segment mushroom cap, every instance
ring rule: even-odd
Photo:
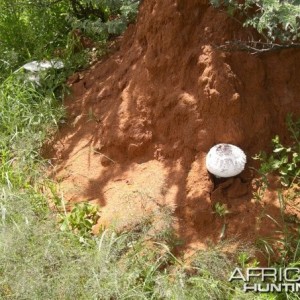
[[[33,62],[26,63],[26,64],[22,66],[25,70],[32,72],[35,72],[40,71],[41,67],[40,69],[39,62],[37,61],[31,61]]]
[[[34,61],[27,63],[24,65],[23,66],[24,69],[31,72],[36,72],[52,68],[56,69],[60,69],[64,67],[64,65],[62,61],[56,60],[52,60],[48,61],[44,61],[38,62],[40,61]]]
[[[246,156],[244,152],[238,147],[230,144],[217,144],[211,148],[207,154],[206,159],[206,166],[208,171],[214,175],[218,177],[223,177],[223,178],[235,176],[243,171],[246,163]]]
[[[40,67],[44,69],[52,68],[56,69],[60,69],[64,68],[64,65],[62,61],[56,60],[52,60],[48,61],[44,61],[40,62]]]

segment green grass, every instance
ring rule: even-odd
[[[31,182],[36,182],[40,176],[40,171],[37,167],[41,159],[39,153],[41,147],[46,138],[50,136],[56,129],[59,121],[64,114],[60,101],[56,99],[54,92],[56,87],[54,83],[52,90],[48,89],[36,88],[30,83],[26,82],[15,75],[6,79],[0,86],[0,158],[1,162],[0,169],[0,183],[4,184],[12,188],[25,186]]]
[[[2,187],[1,191],[0,214],[1,218],[0,237],[0,298],[5,299],[176,299],[199,299],[199,295],[203,295],[204,299],[229,299],[234,289],[228,284],[227,279],[232,268],[231,261],[218,249],[212,249],[206,252],[199,252],[195,257],[190,265],[185,265],[183,261],[174,257],[165,240],[156,238],[153,234],[149,239],[150,224],[143,224],[134,231],[117,234],[110,230],[106,230],[98,237],[92,238],[88,244],[81,244],[77,235],[69,231],[60,231],[54,216],[50,212],[42,218],[35,213],[30,203],[31,193],[25,192],[17,194]],[[237,288],[236,295],[243,296]]]

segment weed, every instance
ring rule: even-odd
[[[284,146],[280,141],[279,135],[272,139],[273,145],[273,154],[269,156],[264,152],[261,152],[253,158],[261,161],[261,165],[259,169],[259,173],[266,175],[272,172],[277,172],[280,176],[281,180],[281,184],[285,187],[289,187],[300,179],[300,142],[299,138],[300,134],[300,120],[294,122],[290,114],[287,118],[287,124],[288,128],[291,133],[291,144],[288,146]]]
[[[257,239],[256,246],[261,249],[268,261],[268,266],[281,267],[299,266],[300,252],[299,247],[300,241],[299,221],[296,216],[287,215],[286,211],[287,206],[297,208],[293,202],[299,195],[299,189],[300,145],[299,141],[300,133],[300,120],[294,121],[291,115],[287,115],[287,128],[291,134],[289,145],[285,146],[277,135],[272,141],[273,147],[272,155],[268,155],[263,151],[253,158],[259,160],[261,164],[258,172],[262,178],[256,180],[257,190],[255,196],[257,200],[262,200],[264,193],[269,186],[267,177],[270,173],[274,173],[280,177],[281,187],[277,191],[277,197],[280,208],[280,220],[277,220],[272,216],[263,210],[262,217],[268,218],[275,226],[274,237],[261,237]],[[272,295],[273,299],[300,299],[296,293],[280,293],[276,295]]]
[[[189,268],[181,259],[174,256],[169,246],[157,236],[153,241],[151,222],[141,226],[141,230],[118,233],[108,229],[104,230],[99,236],[92,238],[88,248],[78,240],[78,236],[71,230],[58,231],[55,220],[51,216],[41,219],[34,212],[28,200],[32,193],[24,193],[18,196],[7,189],[2,189],[0,201],[0,265],[1,280],[0,285],[0,294],[2,299],[199,299],[199,295],[203,295],[204,299],[229,299],[231,294],[238,297],[243,293],[237,288],[233,289],[227,281],[231,268],[231,261],[217,249],[212,249],[196,253]]]
[[[262,237],[257,239],[256,243],[258,247],[262,250],[268,260],[269,265],[275,262],[282,266],[288,266],[289,264],[298,262],[300,257],[299,242],[300,244],[300,232],[294,229],[294,226],[290,226],[286,221],[285,207],[285,203],[283,195],[279,190],[278,192],[278,198],[280,205],[281,219],[282,220],[278,221],[268,214],[264,214],[276,225],[277,229],[275,232],[277,236],[273,238],[267,237]]]
[[[242,268],[247,268],[251,267],[253,268],[258,266],[259,264],[259,263],[255,257],[253,260],[253,257],[250,253],[242,251],[237,255],[237,261]]]
[[[214,207],[214,211],[219,217],[224,218],[225,218],[226,215],[230,213],[230,211],[228,209],[226,204],[221,204],[220,202],[216,202],[215,206]]]
[[[226,204],[221,204],[220,202],[216,202],[214,208],[214,213],[218,215],[223,221],[223,225],[221,230],[220,237],[221,240],[225,238],[226,228],[227,227],[226,220],[226,215],[230,213],[230,211],[228,209]]]
[[[279,1],[275,0],[263,1],[258,1],[246,0],[242,2],[234,0],[227,0],[223,1],[217,0],[210,0],[211,4],[216,7],[225,7],[230,16],[239,16],[243,21],[243,25],[247,27],[248,26],[255,28],[264,38],[270,44],[275,41],[280,41],[280,43],[288,44],[292,45],[299,37],[299,21],[300,9],[298,1]]]
[[[90,204],[87,202],[83,203],[77,203],[71,211],[70,213],[66,213],[66,211],[64,215],[61,215],[60,225],[60,229],[63,231],[67,230],[71,230],[77,235],[83,238],[88,237],[92,234],[92,227],[97,224],[97,222],[100,217],[100,213],[98,209],[95,205]]]

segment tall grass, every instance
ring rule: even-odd
[[[1,218],[0,235],[0,299],[135,299],[229,299],[235,295],[236,299],[246,299],[236,286],[236,291],[227,281],[231,267],[231,262],[226,256],[216,249],[212,249],[206,252],[202,252],[197,255],[190,266],[186,265],[172,254],[171,250],[164,241],[153,237],[149,239],[149,232],[144,225],[134,232],[125,232],[117,234],[107,229],[98,237],[93,238],[89,244],[83,245],[72,232],[62,232],[58,230],[56,220],[50,215],[42,219],[36,215],[30,204],[31,193],[14,193],[3,187],[0,191],[0,214]],[[255,299],[253,295],[248,294],[247,299]]]
[[[46,138],[57,128],[59,120],[64,115],[60,100],[56,99],[54,94],[55,84],[52,90],[42,89],[38,89],[31,83],[19,78],[15,75],[6,79],[0,86],[0,162],[0,183],[4,184],[12,188],[18,188],[23,187],[28,183],[37,180],[40,176],[38,169],[36,168],[37,163],[40,159],[39,152],[42,145]]]

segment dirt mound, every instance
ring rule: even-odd
[[[178,232],[190,246],[203,247],[209,240],[218,241],[223,222],[212,212],[212,204],[216,202],[227,203],[230,210],[226,233],[230,237],[241,236],[247,240],[252,240],[259,234],[275,229],[268,219],[260,219],[261,205],[253,200],[251,195],[253,174],[249,167],[254,165],[251,156],[261,150],[268,150],[271,138],[276,134],[286,137],[284,122],[287,112],[299,114],[300,76],[300,51],[288,50],[255,56],[245,52],[223,52],[214,47],[229,40],[240,39],[246,40],[252,35],[224,13],[216,10],[200,1],[166,1],[144,0],[141,5],[137,24],[129,27],[123,38],[119,51],[95,65],[91,69],[71,77],[72,94],[66,101],[69,123],[60,130],[54,148],[55,176],[61,183],[66,199],[70,201],[96,201],[103,207],[101,222],[110,223],[122,216],[134,216],[140,203],[157,201],[171,204],[175,209]],[[247,169],[241,175],[217,186],[209,176],[205,168],[204,159],[210,147],[220,142],[238,145],[245,151],[248,157]],[[266,201],[265,211],[270,210],[275,219],[280,216],[275,197],[270,195]],[[138,195],[138,204],[127,204]]]

